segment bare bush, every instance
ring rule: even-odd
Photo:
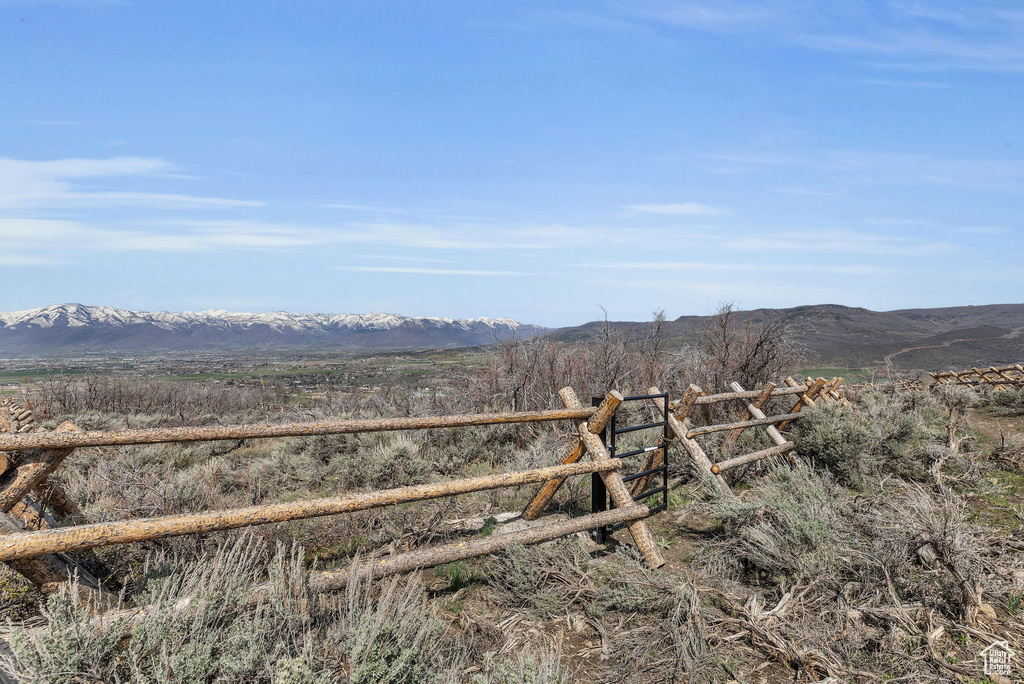
[[[656,312],[652,323],[639,330],[632,328],[618,328],[606,319],[584,340],[568,343],[559,342],[543,337],[524,339],[515,337],[499,342],[485,360],[483,368],[455,379],[456,393],[461,396],[464,408],[471,407],[475,410],[490,408],[519,411],[561,406],[556,393],[563,387],[573,386],[582,401],[604,396],[607,391],[615,389],[627,394],[642,392],[665,377],[666,361],[665,319],[663,312]]]
[[[594,588],[586,567],[590,559],[588,554],[581,548],[576,540],[571,539],[551,548],[512,545],[503,553],[493,558],[487,583],[507,605],[527,607],[542,616],[546,616],[563,611],[566,607],[575,603],[581,605],[588,603],[594,599]]]
[[[90,412],[120,415],[127,422],[135,415],[166,415],[169,422],[191,423],[198,416],[249,412],[265,413],[271,410],[280,410],[284,403],[285,395],[282,387],[272,384],[242,387],[210,382],[180,382],[136,379],[105,375],[93,375],[80,378],[55,380],[35,385],[34,404],[36,412],[43,417],[67,416]]]
[[[757,387],[770,380],[776,380],[796,366],[802,355],[794,336],[791,323],[783,318],[757,323],[749,320],[741,323],[732,303],[724,303],[708,323],[699,330],[696,343],[682,352],[677,359],[677,365],[694,373],[693,381],[709,392],[727,391],[730,382],[738,382],[746,388]]]

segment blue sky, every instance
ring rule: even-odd
[[[1024,301],[1024,2],[707,1],[557,2],[141,2],[0,0],[0,311],[72,301],[133,309],[343,312],[465,317],[506,316],[549,326],[581,323],[607,313],[613,319],[643,319],[659,308],[671,316],[708,313],[725,300],[747,309],[829,302],[883,309]]]

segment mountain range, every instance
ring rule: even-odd
[[[516,336],[524,338],[543,334],[558,342],[592,339],[605,321],[551,330],[505,318],[466,319],[411,317],[385,313],[355,314],[234,313],[221,310],[194,312],[133,312],[110,307],[66,304],[0,314],[0,357],[112,352],[308,350],[420,349],[484,345]],[[932,370],[1024,362],[1024,304],[1002,304],[877,312],[862,308],[828,304],[735,312],[736,324],[785,321],[798,342],[806,349],[808,365],[862,367],[883,365],[887,359],[896,367]],[[670,349],[695,341],[698,331],[710,322],[711,316],[683,316],[664,324]],[[651,322],[610,322],[615,329],[643,331]]]
[[[0,356],[47,355],[59,353],[96,352],[270,349],[389,349],[469,346],[487,344],[515,335],[530,336],[541,333],[544,329],[505,318],[482,318],[466,319],[411,317],[376,312],[368,314],[299,314],[283,312],[253,313],[234,313],[222,310],[208,310],[197,312],[133,312],[110,307],[64,304],[23,311],[0,313]]]

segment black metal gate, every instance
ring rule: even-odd
[[[650,479],[660,474],[660,485],[639,493],[633,496],[634,502],[640,502],[660,494],[661,498],[660,503],[649,507],[651,515],[666,509],[668,505],[668,446],[669,442],[668,407],[669,402],[667,393],[659,394],[627,396],[623,398],[623,402],[662,399],[662,413],[660,421],[628,426],[619,426],[618,411],[612,417],[608,425],[600,435],[601,440],[605,443],[611,457],[623,459],[642,454],[649,454],[660,449],[663,450],[661,465],[624,476],[623,481],[627,483],[646,477]],[[660,439],[658,443],[634,449],[621,453],[617,453],[618,435],[643,430],[651,430],[661,428]],[[596,472],[592,477],[592,511],[599,512],[614,508],[614,503],[610,501],[604,482]],[[610,534],[626,524],[620,523],[615,525],[595,529],[590,533],[597,543],[604,543]],[[603,399],[593,399],[593,406],[599,405]]]

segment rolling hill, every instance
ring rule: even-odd
[[[797,339],[808,350],[807,363],[815,365],[845,367],[883,366],[888,355],[896,368],[933,370],[1019,362],[1024,359],[1024,304],[1005,304],[877,312],[862,308],[825,304],[781,309],[761,309],[735,312],[738,323],[784,320],[788,323]],[[710,322],[712,316],[684,316],[666,323],[666,333],[674,347],[694,341],[698,330]],[[576,340],[593,335],[604,323],[595,321],[581,326],[559,329],[549,334],[555,339]],[[645,322],[613,322],[613,326],[619,329],[633,328],[641,332],[650,325]]]

